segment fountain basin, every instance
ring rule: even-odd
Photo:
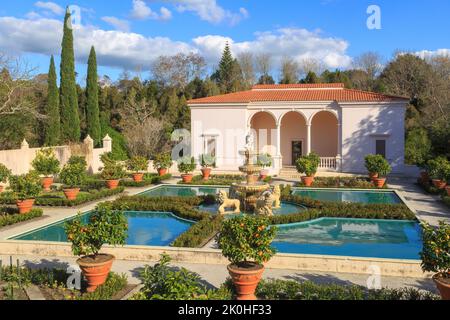
[[[272,213],[276,216],[277,215],[288,215],[297,213],[302,212],[307,210],[307,208],[302,206],[286,202],[282,202],[280,208],[274,208]],[[215,204],[211,205],[202,205],[198,207],[199,210],[211,213],[212,214],[217,214],[218,209],[219,205],[218,204]],[[228,217],[236,216],[232,211],[225,212]],[[243,214],[253,214],[253,212],[243,212]]]

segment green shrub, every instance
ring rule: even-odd
[[[107,279],[105,283],[97,288],[94,292],[81,295],[76,300],[97,300],[104,301],[113,299],[115,295],[125,288],[128,284],[127,277],[124,273],[120,275],[112,272],[110,272]]]
[[[193,179],[191,183],[185,183],[182,181],[178,182],[178,184],[193,185],[216,186],[230,186],[234,183],[238,183],[243,181],[243,179],[244,179],[242,175],[211,175],[209,180],[204,180],[201,174],[193,177]]]
[[[149,160],[146,158],[137,156],[132,158],[127,161],[127,169],[134,173],[142,172],[146,172],[148,170]]]
[[[42,209],[33,209],[27,214],[18,214],[17,210],[14,208],[2,208],[4,209],[0,209],[0,228],[22,222],[40,217],[44,214]]]
[[[4,165],[0,163],[0,182],[2,183],[6,183],[8,179],[11,175],[12,173],[10,169],[9,169]]]
[[[9,180],[10,180],[10,188],[12,189],[15,199],[21,200],[32,199],[36,198],[40,194],[41,190],[40,178],[35,172],[31,172],[25,175],[15,176],[11,176]]]
[[[203,169],[204,168],[214,168],[216,165],[216,157],[209,154],[201,154],[199,158],[199,162]]]
[[[342,188],[363,189],[372,189],[376,188],[372,182],[365,177],[316,177],[313,185],[317,188]],[[304,184],[298,184],[297,187],[302,187]]]
[[[129,187],[144,187],[161,183],[165,180],[171,179],[172,175],[171,174],[167,174],[163,176],[161,176],[149,173],[145,173],[144,176],[143,181],[140,182],[136,182],[132,180],[124,180],[121,182],[122,186]]]
[[[251,262],[255,262],[259,264],[266,263],[275,255],[276,251],[271,245],[276,235],[276,227],[270,227],[270,223],[269,219],[261,217],[245,216],[230,219],[223,222],[220,232],[217,238],[217,242],[224,256],[232,263],[236,265],[242,265]]]
[[[60,163],[56,157],[53,149],[49,148],[47,149],[43,149],[38,151],[36,156],[34,160],[32,161],[32,165],[34,169],[37,173],[46,177],[52,176],[60,172]]]
[[[428,161],[428,167],[430,176],[434,179],[436,179],[444,181],[450,180],[450,162],[444,157],[438,157],[438,158]]]
[[[365,158],[365,166],[368,172],[371,173],[377,173],[381,176],[386,176],[390,173],[392,169],[391,167],[385,158],[381,155],[367,155]]]
[[[432,151],[432,144],[428,136],[427,131],[423,128],[414,128],[408,132],[405,143],[405,162],[412,165],[416,164],[420,167],[424,167],[429,158]]]
[[[220,231],[222,224],[223,220],[223,216],[219,215],[215,215],[217,216],[208,217],[201,220],[195,224],[188,230],[177,238],[170,246],[176,247],[185,248],[196,248],[203,247],[210,240]]]
[[[320,159],[316,154],[312,153],[308,154],[310,155],[300,157],[296,162],[296,166],[297,170],[299,173],[303,173],[310,177],[316,174],[320,163]]]
[[[178,160],[178,170],[180,173],[187,174],[192,173],[196,168],[195,158],[193,157],[184,157]]]
[[[163,169],[167,169],[171,167],[173,162],[172,161],[170,153],[159,153],[154,157],[153,164],[155,170]]]
[[[104,244],[115,245],[124,245],[127,237],[127,232],[128,228],[127,221],[123,212],[118,210],[114,210],[107,204],[100,204],[90,216],[88,225],[83,223],[83,215],[79,214],[77,218],[65,224],[65,231],[69,240],[72,244],[72,251],[75,256],[87,256],[92,255],[96,257]]]
[[[422,223],[423,231],[423,251],[420,253],[422,261],[422,271],[438,273],[446,278],[450,278],[450,225],[441,220],[438,228],[435,228],[426,223]]]
[[[59,176],[60,181],[68,188],[72,188],[81,187],[84,183],[86,179],[87,175],[86,174],[86,170],[87,164],[84,158],[80,157],[71,157],[68,162],[63,168]]]
[[[118,180],[124,178],[126,175],[123,164],[120,162],[113,159],[111,153],[106,153],[101,156],[101,160],[104,166],[101,171],[101,175],[102,179],[107,180]]]

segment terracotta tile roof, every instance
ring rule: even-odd
[[[351,89],[345,89],[343,84],[317,84],[311,85],[297,84],[295,85],[260,85],[254,86],[251,90],[227,94],[204,98],[196,99],[188,101],[188,105],[199,104],[245,103],[260,102],[271,102],[269,101],[282,102],[321,101],[354,102],[380,102],[403,101],[407,102],[408,98],[388,95]]]

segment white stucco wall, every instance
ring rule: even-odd
[[[403,172],[404,166],[404,153],[405,133],[404,129],[405,109],[405,104],[399,104],[382,105],[378,104],[341,104],[342,130],[342,155],[343,171],[353,173],[362,173],[366,171],[364,164],[364,157],[369,154],[374,154],[376,150],[376,140],[381,139],[386,139],[386,156],[393,168],[393,172]]]

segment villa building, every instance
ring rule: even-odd
[[[244,162],[242,152],[246,145],[246,138],[251,132],[254,147],[258,152],[272,154],[273,160],[272,174],[278,174],[282,169],[294,166],[296,159],[313,151],[321,157],[320,170],[354,173],[364,173],[364,157],[368,154],[382,154],[391,164],[394,172],[401,173],[404,167],[404,127],[405,111],[409,100],[405,98],[344,88],[342,83],[329,84],[257,85],[250,90],[188,101],[191,111],[192,122],[191,135],[191,151],[195,157],[207,153],[215,155],[217,159],[217,168],[224,171],[235,170]]]

